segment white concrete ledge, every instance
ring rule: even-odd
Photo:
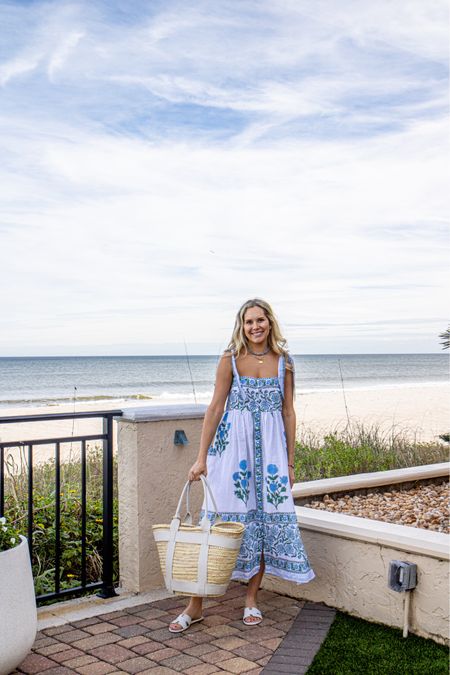
[[[433,464],[383,471],[355,474],[347,476],[296,483],[293,485],[292,492],[294,499],[327,494],[348,490],[353,490],[392,484],[437,477],[448,476],[450,471],[450,462],[442,462]]]
[[[301,530],[310,530],[353,540],[358,540],[368,543],[373,543],[413,553],[418,553],[443,560],[450,560],[450,539],[448,534],[436,532],[429,530],[384,522],[370,519],[306,507],[296,506],[297,521]]]
[[[175,405],[149,406],[133,408],[124,408],[122,417],[116,418],[125,421],[141,422],[154,421],[160,421],[184,419],[196,419],[203,418],[208,406],[203,404],[173,404]]]
[[[164,588],[145,593],[137,594],[126,592],[119,588],[115,590],[119,595],[106,599],[102,599],[95,595],[82,597],[56,603],[38,608],[38,630],[61,625],[80,620],[93,617],[110,612],[118,611],[139,605],[153,602],[174,596]]]

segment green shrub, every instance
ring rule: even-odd
[[[55,588],[56,552],[56,523],[55,462],[51,460],[33,465],[33,558],[32,563],[37,595],[53,592]],[[81,584],[82,545],[81,538],[82,505],[81,494],[81,461],[73,457],[61,463],[60,494],[60,564],[59,580],[61,589],[68,589]],[[98,446],[87,452],[86,467],[86,583],[99,581],[102,576],[103,521],[103,470],[102,451]],[[5,480],[5,515],[14,525],[19,533],[27,537],[28,505],[28,468],[23,455],[19,463],[14,463],[11,453],[7,459],[7,474]],[[118,579],[118,513],[117,490],[115,486],[113,508],[114,555],[113,566],[115,579]],[[113,459],[114,483],[116,487],[117,461]]]
[[[448,461],[448,447],[440,441],[427,443],[418,441],[416,434],[398,430],[394,427],[386,432],[378,425],[365,426],[358,422],[341,429],[337,429],[323,436],[317,433],[302,432],[296,443],[295,456],[295,469],[296,479],[300,481],[314,480],[361,473],[373,472],[419,465]]]
[[[7,521],[6,517],[0,517],[0,552],[5,551],[19,545],[20,541],[19,534],[12,524]]]

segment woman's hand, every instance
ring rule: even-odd
[[[290,487],[292,488],[293,485],[295,481],[295,472],[293,467],[288,467],[289,473]]]
[[[200,480],[200,474],[207,475],[207,467],[206,463],[199,460],[197,460],[190,469],[188,473],[188,480],[192,481],[195,480]]]

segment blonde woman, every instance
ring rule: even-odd
[[[288,352],[275,315],[267,302],[257,298],[245,302],[238,311],[231,340],[218,365],[213,398],[205,414],[198,457],[188,473],[188,480],[199,480],[200,474],[207,475],[222,520],[244,522],[246,529],[232,579],[248,581],[243,620],[246,625],[256,625],[262,621],[262,615],[257,606],[257,595],[264,572],[301,584],[311,581],[315,576],[307,557],[297,523],[291,490],[294,480],[294,451],[296,424],[294,404],[294,362]],[[170,632],[182,632],[194,623],[202,620],[202,597],[192,597],[185,610],[169,626]]]

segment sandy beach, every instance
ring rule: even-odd
[[[423,441],[437,440],[438,435],[450,431],[450,385],[426,385],[422,386],[387,387],[346,390],[345,400],[342,392],[333,391],[297,392],[296,402],[298,434],[311,432],[321,434],[344,427],[347,421],[346,403],[350,421],[362,423],[366,425],[377,424],[387,431],[394,426],[397,432],[402,431]],[[86,433],[101,433],[101,420],[60,420],[26,423],[0,424],[0,438],[3,442],[55,437],[64,437]],[[75,411],[109,410],[164,405],[160,398],[153,401],[132,402],[100,401],[92,404],[80,403],[75,405]],[[7,408],[0,409],[0,416],[10,416],[72,412],[74,404],[37,407]],[[54,446],[35,446],[35,461],[44,461],[54,455]],[[169,405],[186,404],[186,400],[171,400]],[[65,458],[70,452],[70,445],[65,445],[62,449]],[[72,453],[76,454],[77,444],[73,444]],[[208,398],[197,403],[209,404]]]
[[[296,399],[297,421],[299,430],[325,432],[335,428],[345,426],[347,419],[345,401],[351,422],[361,422],[367,425],[378,424],[385,430],[395,427],[399,431],[403,430],[410,435],[416,434],[417,439],[424,441],[436,440],[439,435],[450,431],[450,384],[419,386],[387,387],[360,389],[347,389],[344,397],[342,392],[323,392],[299,394]]]

